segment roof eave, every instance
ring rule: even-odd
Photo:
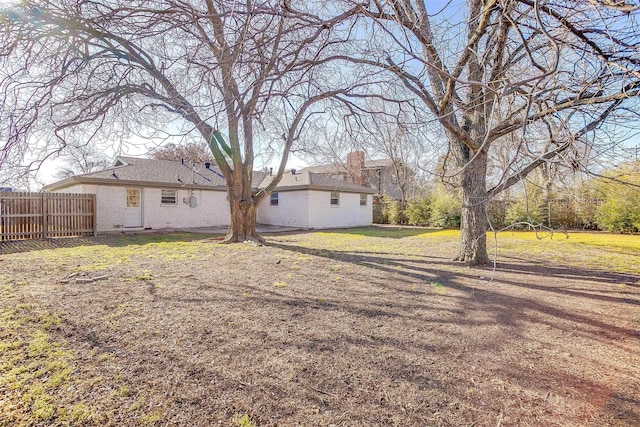
[[[77,178],[76,176],[72,176],[59,181],[43,186],[42,191],[51,191],[56,190],[62,188],[64,188],[77,183]]]
[[[290,186],[276,187],[273,192],[298,191],[308,190],[331,191],[335,191],[347,193],[368,194],[374,194],[377,192],[368,188],[363,187],[362,189],[354,189],[338,188],[331,186],[327,186],[312,184],[310,185],[306,184],[304,185]]]
[[[80,184],[110,185],[113,186],[135,186],[142,187],[165,188],[169,187],[174,188],[201,189],[219,191],[226,191],[226,185],[215,185],[191,184],[176,182],[175,183],[169,182],[138,181],[134,180],[112,179],[85,177],[72,177],[44,187],[43,188],[44,191],[51,191],[67,187],[71,185]]]

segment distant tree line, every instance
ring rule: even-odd
[[[526,229],[540,226],[555,229],[588,229],[627,233],[640,233],[640,161],[627,163],[586,180],[577,180],[561,189],[557,185],[546,186],[544,182],[533,180],[524,181],[523,189],[489,201],[488,216],[492,228],[497,230],[505,228]],[[409,199],[404,207],[399,201],[386,197],[381,200],[384,221],[393,224],[403,224],[450,228],[460,228],[461,200],[459,194],[454,190],[439,184],[422,196]]]

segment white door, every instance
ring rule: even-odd
[[[142,227],[142,209],[141,188],[126,188],[126,205],[125,212],[124,227]]]

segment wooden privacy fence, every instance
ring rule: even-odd
[[[93,194],[8,192],[7,192],[0,192],[0,241],[77,236],[86,235],[95,235],[96,229],[96,200]]]

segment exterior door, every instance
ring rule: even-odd
[[[142,227],[142,209],[141,188],[126,188],[126,205],[125,212],[124,227]]]

